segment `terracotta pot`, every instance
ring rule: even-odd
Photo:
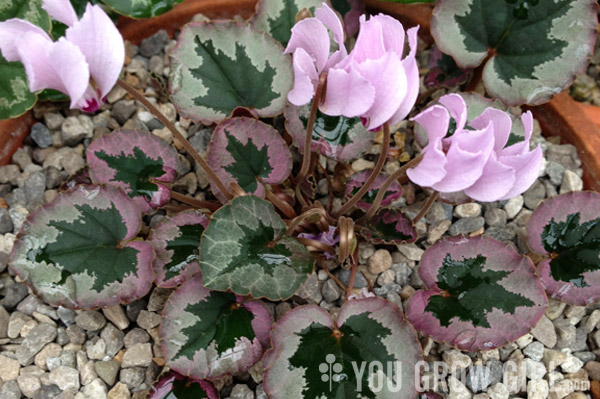
[[[0,120],[0,166],[8,164],[12,156],[17,149],[22,146],[23,141],[27,136],[34,121],[32,112],[28,111],[23,115],[17,118],[2,120]]]

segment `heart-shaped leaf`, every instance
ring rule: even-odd
[[[388,176],[380,174],[372,185],[370,189],[357,204],[356,206],[367,211],[370,208],[381,187],[386,181]],[[365,183],[373,170],[368,169],[352,175],[346,184],[345,193],[346,198],[351,198]],[[395,180],[388,188],[381,203],[382,207],[388,206],[403,195],[401,185]]]
[[[60,194],[50,203],[40,208],[27,218],[17,238],[11,258],[10,266],[44,301],[56,307],[82,308],[107,307],[122,303],[128,303],[146,294],[149,290],[154,279],[152,264],[154,253],[151,244],[135,239],[141,227],[141,214],[138,206],[119,189],[111,186],[80,186]]]
[[[394,209],[382,209],[358,231],[361,236],[367,240],[375,244],[396,244],[411,243],[417,240],[418,235],[410,219],[403,215],[401,211]]]
[[[213,214],[211,223],[204,233],[200,248],[202,272],[205,286],[210,289],[226,291],[230,290],[239,295],[250,295],[255,298],[265,297],[270,300],[280,300],[290,297],[308,277],[313,270],[314,260],[307,248],[294,238],[285,235],[286,224],[275,211],[271,203],[254,196],[242,196],[234,199]]]
[[[174,371],[169,371],[161,377],[155,384],[150,392],[149,399],[219,399],[218,392],[209,381],[201,380],[189,379]]]
[[[214,22],[193,22],[184,26],[179,37],[177,46],[171,52],[170,90],[173,102],[183,116],[207,124],[220,121],[228,117],[236,107],[244,107],[254,110],[259,117],[271,117],[283,113],[287,95],[292,86],[293,78],[291,58],[283,53],[282,45],[266,34],[257,31],[247,24],[221,21]]]
[[[538,265],[538,272],[547,291],[552,297],[574,305],[584,306],[600,301],[600,194],[595,192],[572,192],[553,197],[543,202],[530,217],[528,227],[528,237],[531,248],[535,251],[549,257]]]
[[[342,306],[335,322],[328,312],[314,304],[293,309],[275,324],[271,334],[272,349],[266,354],[263,363],[266,370],[264,384],[265,392],[272,399],[355,398],[377,398],[412,399],[416,397],[415,376],[415,366],[422,356],[422,351],[414,329],[405,321],[400,308],[381,298],[353,299]]]
[[[330,116],[317,111],[313,132],[311,150],[327,157],[346,162],[356,159],[371,147],[375,134],[366,130],[359,118],[347,118],[343,116]],[[300,107],[288,104],[285,109],[285,128],[292,137],[294,145],[303,153],[306,134],[306,128],[310,111],[310,104]]]
[[[174,5],[182,2],[184,0],[133,0],[135,1],[127,0],[101,0],[113,10],[120,14],[133,18],[151,18],[162,14],[172,9]]]
[[[463,0],[439,0],[434,10],[431,25],[431,32],[441,51],[452,56],[461,68],[475,68],[487,59],[483,72],[483,81],[489,93],[509,105],[531,104],[535,105],[545,102],[571,84],[575,76],[588,64],[594,45],[598,20],[596,0],[557,0],[553,1],[525,0],[474,0],[467,2]]]
[[[0,53],[0,74],[1,78],[0,91],[0,119],[7,119],[16,117],[21,115],[34,106],[37,100],[36,94],[30,92],[26,73],[23,65],[19,62],[8,62]],[[24,19],[40,27],[45,31],[50,32],[51,25],[49,16],[42,7],[42,0],[0,0],[0,21],[5,21],[14,18]]]
[[[410,299],[407,309],[407,317],[417,330],[435,339],[468,351],[476,351],[497,348],[526,334],[535,326],[547,307],[547,298],[530,259],[520,255],[511,247],[506,244],[485,236],[470,237],[456,236],[438,242],[427,249],[422,257],[419,268],[419,275],[428,290],[418,290]]]
[[[196,275],[184,283],[173,293],[165,307],[163,320],[160,330],[161,341],[167,363],[170,368],[184,375],[197,379],[209,378],[214,379],[226,375],[236,375],[244,372],[261,358],[264,347],[268,346],[268,336],[272,321],[265,305],[259,301],[242,302],[242,298],[228,292],[220,292],[210,291],[203,286],[201,275]]]
[[[89,165],[90,177],[94,183],[109,183],[123,189],[140,207],[145,213],[165,204],[170,198],[170,188],[162,183],[168,184],[173,182],[177,173],[177,154],[173,147],[154,135],[133,130],[121,130],[107,134],[97,139],[88,147],[87,158]]]
[[[292,156],[286,143],[277,130],[271,126],[252,118],[244,117],[237,117],[221,122],[214,131],[208,147],[207,162],[226,186],[231,182],[236,182],[245,192],[264,197],[264,186],[259,181],[270,184],[277,184],[283,182],[289,175],[292,169]],[[225,203],[226,198],[211,181],[211,186],[216,196]]]
[[[257,4],[256,9],[256,13],[253,17],[251,23],[256,30],[266,33],[278,41],[285,47],[291,36],[291,28],[295,25],[298,12],[306,8],[314,15],[315,8],[319,8],[323,5],[323,0],[260,0]]]
[[[470,76],[471,70],[459,68],[452,57],[441,52],[437,46],[434,46],[431,51],[429,56],[428,65],[430,69],[429,73],[425,77],[425,85],[430,88],[446,87],[451,88],[458,86],[466,82]]]
[[[191,276],[199,272],[199,247],[202,233],[209,224],[209,219],[199,211],[190,210],[181,212],[157,224],[151,231],[148,237],[148,242],[155,248],[156,256],[153,262],[153,266],[156,276],[156,286],[168,288],[177,286]]]

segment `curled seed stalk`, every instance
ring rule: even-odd
[[[195,208],[206,209],[210,211],[215,211],[217,210],[222,206],[218,203],[210,202],[201,200],[191,197],[182,194],[171,190],[171,197],[176,200],[188,205],[192,206]]]
[[[178,141],[180,141],[185,149],[204,170],[208,176],[210,180],[212,180],[227,199],[230,200],[232,196],[224,184],[212,170],[201,156],[193,147],[186,138],[182,135],[171,121],[154,106],[151,102],[146,99],[142,93],[138,92],[135,88],[125,81],[120,79],[116,82],[120,86],[141,103],[169,130]]]
[[[294,218],[289,224],[286,231],[286,235],[291,236],[296,229],[304,222],[312,223],[316,223],[322,218],[323,210],[318,208],[312,208]]]

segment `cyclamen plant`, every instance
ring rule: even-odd
[[[195,397],[218,398],[210,380],[243,373],[262,359],[265,392],[273,399],[332,397],[415,398],[415,366],[423,354],[416,331],[468,351],[495,349],[525,334],[535,325],[549,304],[546,294],[571,304],[583,305],[600,301],[600,194],[589,192],[565,194],[545,201],[529,219],[529,242],[532,250],[545,257],[536,268],[530,256],[519,254],[511,246],[485,236],[445,238],[428,247],[417,270],[426,288],[415,293],[407,303],[407,322],[398,306],[352,286],[357,274],[359,241],[399,246],[419,240],[416,225],[437,199],[488,202],[513,198],[527,190],[538,177],[543,160],[540,146],[531,149],[533,118],[529,110],[516,117],[477,95],[451,92],[427,105],[418,100],[420,81],[417,59],[418,27],[407,29],[387,15],[359,16],[360,2],[350,0],[343,20],[327,1],[286,0],[284,13],[280,0],[260,0],[250,24],[228,21],[193,22],[183,26],[171,54],[170,98],[181,115],[214,127],[205,160],[151,101],[119,77],[124,58],[123,39],[101,7],[89,4],[80,20],[68,0],[43,0],[43,8],[56,20],[68,25],[65,37],[53,41],[44,29],[17,17],[0,23],[0,49],[5,60],[23,62],[31,92],[51,87],[71,96],[70,107],[93,113],[116,83],[152,112],[207,175],[215,199],[201,200],[171,190],[177,174],[177,151],[155,135],[120,129],[97,139],[87,148],[88,174],[29,216],[18,234],[9,267],[48,304],[76,309],[89,309],[129,303],[145,295],[153,285],[175,289],[166,306],[159,333],[166,363],[171,370],[156,384],[152,397],[161,399],[187,392]],[[440,0],[434,11],[433,32],[440,49],[454,57],[452,68],[477,66],[486,56],[476,35],[461,35],[479,24],[474,7],[503,16],[476,29],[490,31],[497,40],[484,44],[497,50],[485,66],[483,80],[490,93],[511,104],[541,101],[567,85],[575,72],[564,54],[534,52],[536,40],[525,51],[543,56],[522,59],[528,68],[507,68],[513,38],[525,33],[550,42],[569,38],[565,52],[578,42],[581,59],[589,59],[597,11],[583,15],[580,10],[598,8],[594,0],[539,2],[524,12],[515,2]],[[346,293],[336,317],[317,305],[297,306],[274,324],[263,301],[288,300],[325,259],[351,271],[347,287],[324,268]],[[423,151],[386,175],[381,173],[387,160],[398,157],[401,149],[391,147],[393,127],[411,115]],[[430,195],[420,212],[410,220],[396,205],[406,177]],[[374,142],[380,131],[380,149],[374,168],[353,174],[347,163],[359,158]],[[358,375],[350,370],[356,362],[402,362],[402,370],[367,371]],[[164,220],[142,233],[142,216],[166,209]],[[329,182],[330,202],[317,201],[315,183],[321,175]],[[531,84],[514,96],[505,86],[516,84],[514,73]],[[469,75],[463,71],[439,82],[448,85],[465,81]],[[527,27],[528,20],[551,26],[551,35]],[[315,368],[314,354],[329,353],[334,359]],[[331,177],[318,156],[338,163]],[[547,61],[561,70],[560,78],[548,77]],[[346,201],[338,207],[333,199],[336,184]],[[295,169],[291,141],[303,157]],[[151,11],[138,7],[129,13],[146,17]],[[129,9],[116,0],[109,1],[118,11]],[[359,30],[350,52],[348,36]],[[283,136],[277,117],[285,115]],[[570,12],[555,18],[557,7]],[[377,376],[386,383],[376,390]]]

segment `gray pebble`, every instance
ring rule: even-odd
[[[317,274],[313,272],[309,277],[300,287],[297,291],[296,295],[311,302],[316,303],[320,303],[323,297],[322,296]]]
[[[4,166],[0,166],[0,183],[5,184],[7,183],[14,184],[20,175],[21,174],[19,166],[12,164]]]
[[[108,323],[102,331],[100,335],[104,340],[106,344],[106,353],[108,357],[113,357],[120,351],[123,346],[124,334],[121,330],[117,329],[112,323]]]
[[[140,46],[139,50],[141,55],[145,57],[149,58],[160,53],[164,49],[165,45],[169,42],[169,36],[165,30],[160,30],[154,35],[143,40]]]
[[[60,128],[65,119],[60,113],[56,112],[45,112],[44,115],[44,124],[51,130],[56,130]]]
[[[480,392],[486,390],[488,386],[490,386],[492,382],[492,378],[491,371],[489,367],[478,364],[469,369],[469,372],[467,376],[466,385],[471,391],[476,392]]]
[[[112,116],[122,125],[131,117],[136,110],[136,106],[134,100],[120,100],[113,105],[112,112]]]
[[[528,357],[536,361],[540,361],[542,359],[544,351],[544,345],[540,342],[535,341],[528,345],[523,350],[523,354]]]
[[[54,384],[51,384],[47,385],[42,385],[40,389],[34,394],[34,399],[55,399],[61,392],[60,388],[56,385]]]
[[[359,272],[357,272],[356,275],[354,283],[354,288],[365,288],[369,285],[368,284],[364,276]],[[342,283],[347,286],[348,286],[350,278],[351,273],[351,269],[342,269],[339,273],[339,278]]]
[[[523,196],[519,196],[509,199],[504,206],[504,210],[506,211],[508,219],[511,219],[515,217],[521,210],[523,206],[524,202]]]
[[[558,163],[553,161],[549,161],[546,168],[546,172],[549,178],[551,183],[556,186],[560,186],[563,179],[563,175],[565,171],[565,167]]]
[[[496,226],[502,226],[506,225],[507,219],[507,214],[505,210],[493,207],[488,209],[485,213],[485,220],[487,225],[491,227]]]
[[[562,349],[569,348],[575,344],[576,338],[576,330],[575,326],[570,323],[567,319],[558,319],[553,322],[558,338],[556,346],[557,349]]]
[[[137,300],[127,305],[126,310],[127,317],[131,320],[129,321],[135,322],[141,311],[141,310],[146,309],[147,304],[146,300],[142,298],[142,299]]]
[[[581,178],[575,173],[567,169],[564,174],[562,183],[560,187],[559,193],[561,194],[574,191],[581,191],[583,188],[583,182]]]
[[[410,277],[412,273],[412,269],[411,269],[406,262],[401,262],[392,265],[392,269],[395,274],[395,282],[402,286],[409,284]]]
[[[95,370],[98,376],[105,382],[110,386],[114,385],[120,367],[118,362],[112,360],[107,361],[100,361],[95,363]]]
[[[150,337],[147,332],[140,328],[134,328],[126,334],[123,340],[123,345],[124,343],[125,348],[129,348],[137,344],[150,342]]]
[[[71,325],[67,327],[66,332],[70,342],[77,345],[81,345],[85,342],[86,338],[85,331],[80,327],[76,325]]]
[[[5,399],[21,399],[21,392],[18,385],[17,381],[12,380],[4,382],[0,388],[0,398]]]
[[[234,386],[233,387],[231,391],[230,398],[231,399],[252,399],[256,398],[254,393],[247,385],[243,384],[238,384]]]
[[[490,227],[485,230],[485,234],[499,241],[505,242],[512,241],[516,237],[518,228],[512,222],[504,226],[494,226]]]
[[[152,292],[149,298],[147,306],[147,310],[153,312],[157,312],[162,310],[166,302],[173,291],[173,289],[163,288],[156,287]]]
[[[1,302],[2,306],[3,306],[9,311],[13,310],[28,294],[28,290],[26,285],[21,283],[17,283],[7,288],[6,293],[4,297]]]
[[[133,368],[121,369],[119,376],[120,376],[120,382],[121,382],[128,386],[129,389],[133,390],[137,388],[144,382],[145,376],[145,369],[138,367],[131,367]]]
[[[25,170],[25,169],[28,165],[32,164],[32,160],[30,155],[27,151],[26,147],[22,147],[17,150],[13,155],[11,159],[13,164],[17,164],[20,168],[21,170]]]
[[[61,137],[64,144],[68,146],[73,146],[84,140],[86,138],[91,138],[93,134],[93,122],[89,117],[82,115],[77,116],[70,116],[64,121],[61,127]]]
[[[523,194],[524,203],[526,207],[532,210],[536,209],[537,207],[542,201],[546,196],[546,191],[544,185],[537,179],[532,186]]]
[[[51,342],[56,338],[57,332],[56,327],[46,324],[38,324],[33,328],[25,338],[18,349],[17,349],[15,354],[21,365],[25,366],[31,364],[35,356],[47,343]]]
[[[485,219],[480,216],[479,217],[467,218],[460,219],[454,223],[452,225],[449,230],[449,234],[452,236],[462,234],[466,234],[474,232],[482,228],[485,224]]]
[[[106,320],[104,316],[100,312],[96,311],[83,311],[76,316],[75,320],[77,325],[87,331],[96,331],[102,329],[106,324]]]
[[[329,279],[323,284],[322,289],[321,288],[322,295],[326,302],[331,303],[335,301],[340,298],[341,291],[337,284],[333,280]]]
[[[61,306],[59,306],[56,311],[58,316],[63,323],[68,326],[75,324],[76,312],[71,309],[65,308]]]
[[[41,148],[46,148],[52,145],[53,141],[52,136],[48,128],[43,124],[38,122],[33,125],[31,129],[30,135],[33,141]]]
[[[46,177],[45,172],[42,171],[31,174],[25,182],[23,188],[27,201],[27,207],[31,212],[37,207],[44,203],[44,194],[46,187]]]

